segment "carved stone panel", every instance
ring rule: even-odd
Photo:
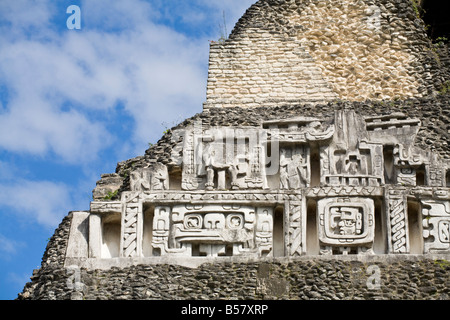
[[[383,160],[382,145],[366,144],[360,143],[358,149],[352,150],[337,149],[332,146],[328,148],[322,148],[321,154],[322,172],[321,180],[323,184],[328,185],[372,186],[379,186],[384,184],[383,167],[382,158]]]
[[[370,254],[374,238],[374,224],[375,220],[374,213],[374,203],[372,199],[360,198],[334,198],[318,200],[319,231],[319,238],[323,253],[329,254],[333,252],[333,248],[338,249],[345,254],[351,251],[350,247],[356,248],[359,253],[366,252]]]
[[[142,206],[139,200],[139,193],[131,193],[125,197],[126,204],[123,207],[121,229],[122,227],[122,232],[121,251],[123,257],[136,257],[140,256],[141,248],[141,243],[140,236],[141,238],[140,228],[142,216]]]
[[[200,204],[196,205],[187,204],[185,205],[177,205],[172,208],[172,224],[169,242],[174,249],[185,248],[187,254],[192,251],[194,246],[198,247],[201,254],[224,255],[238,255],[248,253],[255,253],[270,252],[272,248],[273,212],[273,208],[260,208],[256,209],[253,207],[227,204],[207,205]],[[228,252],[226,248],[230,248]]]
[[[169,190],[169,179],[168,170],[166,166],[160,163],[154,163],[151,167],[147,168],[139,169],[132,172],[130,176],[130,185],[131,191],[139,191],[141,192],[155,190]]]
[[[306,227],[305,212],[302,212],[303,208],[301,201],[289,201],[288,207],[289,209],[289,220],[288,245],[289,255],[294,257],[302,255],[304,250],[304,244],[303,239],[305,232],[304,228]]]
[[[273,243],[273,208],[257,208],[256,220],[255,239],[255,244],[258,250],[260,256],[264,256],[272,253]]]
[[[424,200],[422,202],[423,225],[424,247],[425,253],[441,253],[450,251],[450,201]]]
[[[265,151],[263,142],[265,134],[264,130],[254,129],[232,129],[225,127],[204,128],[200,126],[188,131],[185,136],[185,146],[183,160],[183,166],[182,189],[187,190],[203,189],[207,191],[218,190],[262,189],[267,187],[265,171]]]
[[[310,183],[310,173],[309,148],[305,146],[297,146],[293,147],[282,147],[280,150],[280,189],[296,189],[309,187]]]
[[[441,186],[445,186],[445,169],[441,166],[443,165],[435,164],[431,164],[428,168],[428,175],[427,173],[428,183],[426,183],[430,186],[440,187]]]
[[[379,143],[374,143],[368,139],[369,136],[364,125],[363,119],[352,110],[341,110],[336,112],[335,118],[336,124],[336,131],[334,135],[332,143],[328,145],[322,145],[320,149],[321,172],[321,185],[327,185],[338,186],[342,185],[357,186],[380,186],[384,184],[383,158],[383,146]]]
[[[388,245],[390,253],[409,253],[408,225],[407,216],[407,201],[404,189],[388,189],[386,191],[385,200],[387,205],[387,209],[386,207],[388,222]]]
[[[201,139],[202,134],[201,123],[196,122],[193,128],[185,131],[183,146],[182,179],[182,190],[195,190],[199,188],[199,184],[203,180],[197,176],[197,169],[200,164],[198,160],[199,156],[195,153],[199,151],[195,149],[198,144],[198,140]]]
[[[170,222],[170,218],[171,208],[166,206],[157,206],[154,211],[153,224],[152,245],[154,249],[159,249],[159,254],[162,255],[166,254],[169,240]]]

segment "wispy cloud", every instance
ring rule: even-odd
[[[24,246],[24,243],[11,239],[8,238],[0,234],[0,258],[6,259],[7,260],[8,259],[17,252],[20,248]]]
[[[31,222],[36,222],[47,227],[52,228],[58,225],[62,218],[70,210],[72,203],[70,188],[64,184],[45,181],[35,181],[19,180],[14,183],[4,185],[0,185],[0,203],[4,206],[9,207],[14,214],[20,214],[20,219],[25,219]]]
[[[7,21],[1,25],[0,45],[0,86],[5,86],[11,98],[0,113],[0,148],[15,152],[28,152],[32,154],[46,154],[51,152],[67,161],[90,162],[103,149],[109,147],[113,141],[114,131],[107,130],[104,114],[114,114],[117,105],[122,104],[135,122],[134,127],[130,129],[130,138],[137,148],[142,148],[147,142],[157,140],[161,134],[161,123],[182,116],[186,117],[200,111],[205,100],[208,53],[208,40],[215,31],[210,26],[220,23],[223,9],[228,12],[231,26],[253,1],[216,1],[194,0],[187,5],[185,1],[154,1],[132,0],[126,2],[101,0],[91,1],[82,1],[82,30],[78,32],[64,30],[64,26],[51,24],[56,14],[66,14],[57,9],[52,1],[20,1],[1,1],[0,20]],[[163,25],[168,19],[189,22],[198,30],[209,30],[206,32],[192,32],[188,35]]]
[[[78,162],[91,161],[104,148],[109,147],[114,132],[107,131],[104,114],[113,114],[118,104],[124,104],[126,110],[136,122],[130,130],[131,139],[141,147],[161,133],[160,124],[172,116],[182,113],[186,116],[200,110],[205,94],[207,54],[207,39],[193,40],[167,27],[153,23],[150,19],[152,15],[146,2],[136,0],[134,6],[120,2],[100,1],[86,2],[82,12],[87,16],[99,17],[103,27],[117,25],[122,31],[118,33],[98,28],[89,28],[89,19],[83,24],[87,27],[79,32],[64,30],[57,32],[49,32],[48,24],[44,24],[45,28],[36,28],[32,34],[22,27],[22,34],[17,34],[16,22],[3,28],[16,30],[15,38],[3,37],[0,49],[0,85],[6,86],[11,98],[3,107],[4,111],[0,115],[0,147],[13,152],[25,151],[34,154],[46,154],[51,152],[69,162],[74,160]],[[52,15],[43,13],[48,7],[44,5],[38,11],[44,20]],[[38,35],[46,33],[46,42]],[[18,2],[17,7],[23,7],[23,2]],[[13,12],[20,11],[16,6]],[[8,14],[7,19],[14,21]]]
[[[56,8],[51,1],[43,0],[45,1],[15,0],[14,1],[6,0],[4,1],[0,1],[0,28],[6,29],[10,32],[1,36],[13,39],[18,36],[22,37],[28,33],[32,34],[34,30],[40,30],[40,35],[42,35],[42,31],[50,27],[52,17],[56,14]]]

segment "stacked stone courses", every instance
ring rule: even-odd
[[[211,45],[210,64],[206,107],[248,107],[305,102],[318,103],[335,99],[363,101],[367,99],[402,99],[414,96],[425,96],[439,91],[446,79],[435,48],[427,37],[424,23],[417,15],[411,1],[393,0],[374,1],[370,0],[346,1],[337,0],[323,1],[268,1],[259,1],[250,8],[237,24],[228,41]]]

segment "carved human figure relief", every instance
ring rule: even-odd
[[[155,163],[151,167],[147,168],[138,169],[132,172],[130,176],[130,189],[133,191],[142,191],[140,192],[155,190],[169,190],[169,177],[168,170],[166,166],[160,163]]]
[[[136,170],[131,173],[130,178],[130,187],[132,191],[148,191],[151,189],[150,180],[150,174],[149,170]]]
[[[309,169],[309,165],[306,159],[306,154],[303,150],[303,148],[281,148],[280,153],[280,189],[296,189],[309,186],[310,176]]]
[[[152,189],[155,190],[168,190],[169,188],[169,177],[168,170],[166,166],[160,163],[158,163],[153,166],[152,175]]]
[[[204,186],[207,191],[218,190],[261,189],[266,187],[266,183],[264,157],[264,149],[261,143],[261,131],[254,129],[239,129],[233,130],[221,127],[208,129],[202,140],[202,143],[198,145],[198,149],[201,149],[201,167],[198,173],[198,177],[204,178]]]
[[[290,160],[289,159],[286,155],[286,149],[281,149],[280,152],[280,189],[289,189],[289,184],[288,165],[290,164]]]

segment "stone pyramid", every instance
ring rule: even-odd
[[[206,101],[201,112],[171,129],[141,156],[118,163],[116,172],[102,175],[95,188],[89,212],[69,212],[55,233],[44,254],[41,269],[35,270],[19,299],[412,299],[449,299],[450,217],[450,97],[446,94],[450,83],[450,57],[447,44],[433,42],[419,13],[422,3],[409,0],[260,0],[248,9],[227,40],[211,43]]]

